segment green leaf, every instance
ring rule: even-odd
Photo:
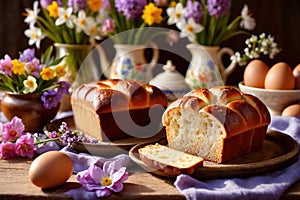
[[[62,56],[64,57],[61,57],[57,59],[56,59],[50,63],[49,62],[49,66],[59,65],[58,64],[67,56]]]
[[[53,46],[49,46],[49,48],[47,48],[47,49],[41,56],[41,63],[44,64],[48,63],[50,61],[53,50]]]

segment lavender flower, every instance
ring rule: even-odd
[[[25,127],[21,119],[15,116],[11,121],[6,123],[3,125],[2,142],[14,141],[18,139],[23,133],[23,132],[25,129]]]
[[[62,94],[57,92],[58,91],[53,90],[49,90],[49,91],[44,92],[41,98],[41,100],[44,102],[44,106],[46,109],[50,109],[57,106],[60,102],[60,100],[62,96]]]
[[[185,17],[188,19],[193,18],[196,23],[200,23],[204,13],[203,11],[203,7],[202,7],[201,3],[196,1],[194,3],[192,0],[188,0],[187,3],[186,11],[185,13]]]
[[[28,48],[27,50],[26,48],[20,56],[19,61],[22,62],[31,62],[35,57],[35,49],[30,49]]]
[[[114,162],[106,161],[103,166],[103,169],[95,165],[91,165],[87,170],[79,172],[77,175],[78,180],[82,185],[85,190],[95,192],[98,198],[110,196],[113,192],[120,192],[123,188],[123,182],[127,180],[128,176],[128,174],[126,171],[126,167],[121,167],[117,166]]]
[[[112,9],[111,8],[111,6],[109,0],[102,0],[102,7],[108,10]]]
[[[227,12],[231,4],[231,0],[208,0],[207,2],[207,6],[208,12],[209,12],[211,16],[219,17],[223,17]]]
[[[140,16],[143,10],[143,9],[147,3],[147,0],[116,0],[115,3],[115,5],[118,11],[123,13],[126,18],[129,19],[134,19]]]
[[[68,6],[73,8],[75,13],[76,12],[77,12],[81,10],[85,10],[87,7],[87,1],[85,0],[68,0]]]
[[[34,149],[35,151],[34,144],[34,139],[31,135],[30,133],[25,134],[27,135],[23,135],[16,141],[15,145],[15,149],[16,155],[18,155],[24,157],[32,158],[34,155]]]
[[[2,72],[6,75],[7,75],[11,76],[12,74],[12,65],[10,56],[6,54],[4,57],[4,59],[1,59],[0,62],[0,71]]]

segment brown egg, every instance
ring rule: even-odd
[[[252,60],[246,67],[244,73],[244,84],[247,86],[255,87],[260,88],[264,88],[264,84],[265,78],[266,75],[269,70],[269,66],[262,61],[257,59],[256,60]]]
[[[51,188],[59,186],[63,184],[69,179],[73,172],[73,165],[71,159],[65,154],[61,152],[57,151],[50,151],[42,154],[33,161],[30,167],[29,172],[29,178],[32,183],[37,186],[41,188]]]
[[[300,104],[295,104],[291,105],[287,107],[283,110],[281,115],[284,116],[300,116]]]
[[[299,64],[293,69],[293,73],[295,80],[295,89],[300,89],[300,64]]]
[[[272,66],[268,72],[265,78],[265,82],[264,84],[266,89],[285,90],[287,90],[294,89],[295,83],[295,79],[293,75],[292,71],[290,67],[287,63],[281,62],[279,62]]]

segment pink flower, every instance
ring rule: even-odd
[[[6,75],[7,75],[11,76],[12,74],[12,66],[11,59],[9,55],[5,55],[3,60],[2,58],[0,61],[0,71],[4,73]]]
[[[33,57],[32,61],[26,63],[25,65],[25,69],[27,73],[32,75],[38,78],[40,77],[40,73],[42,68],[40,65],[40,61],[38,59],[34,58]]]
[[[6,123],[3,125],[2,142],[13,141],[17,140],[23,133],[25,127],[21,119],[15,116],[11,121]]]
[[[27,135],[23,135],[16,141],[15,150],[16,154],[23,157],[27,157],[32,158],[34,155],[34,149],[35,151],[34,143],[34,139],[30,133],[25,134]]]
[[[103,26],[102,30],[104,34],[106,34],[110,33],[114,31],[115,27],[116,26],[114,21],[111,19],[106,19],[103,24]]]
[[[15,149],[15,143],[9,142],[3,142],[1,143],[0,144],[0,157],[4,159],[14,158],[16,156]]]

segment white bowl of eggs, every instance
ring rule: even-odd
[[[244,81],[239,83],[239,87],[242,92],[246,93],[251,94],[257,97],[266,105],[269,110],[271,115],[275,115],[296,116],[300,115],[300,64],[293,69],[287,64],[283,62],[275,63],[271,68],[262,61],[260,60],[253,60],[246,66],[244,74]]]

